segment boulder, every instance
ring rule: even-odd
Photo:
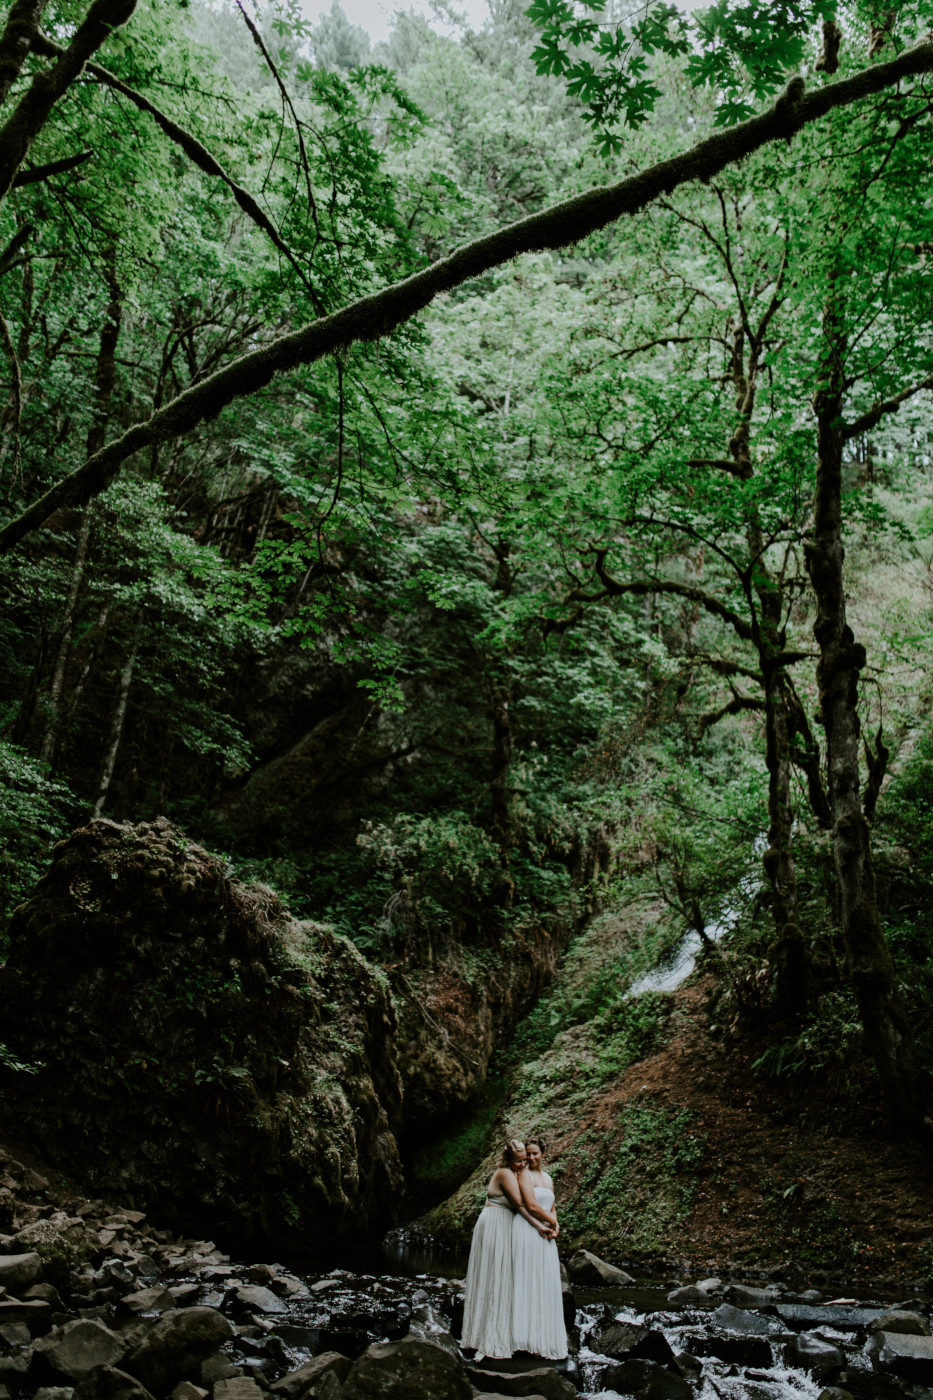
[[[34,1284],[40,1279],[43,1267],[41,1257],[35,1250],[27,1253],[0,1256],[0,1286],[19,1296],[23,1290]]]
[[[153,1400],[151,1393],[139,1380],[123,1371],[113,1367],[105,1367],[96,1371],[85,1380],[79,1384],[75,1392],[75,1400]]]
[[[725,1302],[714,1310],[710,1318],[711,1323],[720,1329],[739,1334],[764,1336],[786,1334],[786,1328],[776,1319],[738,1308]]]
[[[0,1323],[24,1323],[29,1329],[31,1336],[38,1336],[48,1332],[52,1322],[52,1309],[48,1302],[40,1299],[24,1300],[3,1297],[0,1301]]]
[[[740,1284],[729,1283],[723,1290],[723,1296],[725,1300],[744,1308],[757,1308],[773,1306],[777,1299],[777,1292],[772,1289],[760,1289]]]
[[[189,1381],[179,1382],[172,1392],[170,1400],[207,1400],[209,1392]]]
[[[226,1310],[245,1311],[267,1315],[286,1314],[288,1309],[281,1299],[267,1287],[249,1284],[233,1288],[226,1296],[224,1306]]]
[[[871,1336],[864,1349],[873,1365],[906,1381],[927,1386],[933,1385],[933,1337],[908,1335],[888,1332],[876,1332]]]
[[[918,1312],[896,1309],[882,1314],[871,1322],[868,1329],[870,1333],[882,1331],[906,1335],[931,1336],[931,1329],[929,1320]]]
[[[722,1335],[714,1333],[692,1339],[690,1344],[693,1352],[699,1357],[712,1357],[731,1364],[758,1369],[766,1369],[772,1365],[772,1356],[771,1347],[766,1337],[751,1335]]]
[[[213,1388],[213,1400],[263,1400],[263,1392],[252,1378],[243,1376],[218,1381]]]
[[[34,1344],[34,1366],[38,1374],[80,1382],[101,1367],[114,1366],[123,1358],[126,1348],[123,1340],[98,1320],[81,1318],[53,1330]]]
[[[473,1366],[470,1370],[470,1378],[475,1389],[485,1395],[490,1393],[510,1397],[526,1397],[532,1394],[542,1396],[546,1400],[577,1400],[577,1392],[573,1382],[550,1367],[545,1366],[518,1372],[501,1372]]]
[[[163,1313],[176,1307],[176,1301],[169,1289],[163,1286],[157,1286],[142,1289],[124,1296],[118,1305],[118,1311],[131,1315],[138,1316],[144,1314]]]
[[[396,1135],[402,1119],[401,1082],[395,1045],[395,1012],[387,985],[351,942],[324,925],[293,921],[271,891],[232,879],[227,865],[161,819],[140,826],[93,820],[55,848],[51,867],[8,925],[9,953],[0,973],[4,1042],[14,1054],[43,1066],[35,1075],[12,1077],[9,1110],[28,1115],[37,1149],[74,1179],[92,1180],[102,1195],[143,1194],[152,1212],[174,1220],[181,1213],[223,1217],[242,1236],[290,1246],[298,1236],[322,1249],[365,1242],[394,1219],[404,1185]],[[114,1219],[112,1250],[131,1225]]]
[[[783,1354],[786,1365],[803,1370],[814,1377],[817,1382],[825,1381],[832,1382],[837,1378],[845,1365],[845,1356],[839,1348],[814,1334],[803,1333],[795,1335],[785,1346]]]
[[[32,1400],[72,1400],[75,1395],[75,1391],[73,1387],[60,1386],[43,1386],[36,1391]]]
[[[589,1338],[589,1345],[592,1350],[616,1360],[623,1361],[633,1357],[650,1360],[674,1370],[678,1369],[673,1350],[662,1332],[639,1324],[622,1323],[613,1321],[597,1329]]]
[[[301,1400],[311,1389],[315,1388],[325,1374],[333,1373],[339,1382],[344,1382],[354,1364],[347,1358],[335,1352],[326,1352],[315,1357],[304,1365],[279,1379],[271,1387],[271,1394],[284,1400]]]
[[[816,1400],[853,1400],[852,1394],[849,1390],[834,1386],[830,1386],[821,1390]]]
[[[694,1391],[686,1379],[653,1362],[642,1359],[635,1358],[605,1369],[600,1379],[601,1388],[615,1391],[620,1395],[640,1400],[694,1400]]]
[[[125,1360],[126,1369],[158,1396],[164,1395],[179,1381],[190,1378],[189,1373],[233,1334],[230,1323],[222,1314],[211,1308],[195,1306],[164,1313]]]
[[[667,1302],[674,1305],[699,1306],[709,1306],[712,1302],[710,1295],[694,1284],[676,1287],[667,1294]]]
[[[598,1286],[620,1286],[633,1284],[636,1280],[622,1270],[608,1263],[589,1251],[580,1248],[567,1263],[567,1271],[572,1282],[585,1285]]]
[[[869,1328],[872,1322],[884,1313],[885,1309],[868,1307],[831,1305],[813,1306],[798,1304],[777,1304],[775,1310],[778,1316],[787,1326],[789,1330],[806,1331],[815,1327],[828,1326],[835,1330],[854,1332]]]
[[[472,1400],[473,1392],[463,1363],[443,1348],[431,1342],[407,1336],[400,1341],[374,1344],[356,1361],[343,1383],[342,1394],[346,1400],[399,1400]]]

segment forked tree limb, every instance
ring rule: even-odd
[[[237,397],[249,395],[265,387],[276,374],[314,362],[357,341],[371,341],[387,335],[424,309],[434,298],[525,253],[558,249],[576,242],[623,216],[640,211],[660,196],[696,180],[707,182],[722,170],[776,140],[788,140],[805,127],[834,111],[873,95],[902,80],[933,72],[933,35],[889,61],[807,94],[802,78],[795,78],[771,109],[728,130],[715,132],[691,149],[610,186],[597,187],[464,245],[416,274],[315,321],[241,357],[180,395],[141,424],[134,426],[71,473],[0,532],[0,553],[6,553],[59,508],[83,505],[107,488],[126,459],[141,450],[178,437],[216,415]]]
[[[80,74],[88,60],[113,31],[126,23],[135,9],[136,0],[95,0],[68,45],[50,68],[36,74],[0,131],[0,201],[8,194],[14,179],[32,144],[42,129],[53,107]]]
[[[288,261],[309,289],[314,294],[305,269],[297,259],[268,216],[251,194],[233,179],[216,158],[197,137],[176,122],[146,97],[99,63],[89,61],[85,70],[101,83],[119,94],[153,119],[169,140],[178,146],[197,168],[210,177],[219,179],[228,187],[241,209],[270,239],[276,248]],[[33,51],[48,57],[57,57],[65,52],[64,48],[40,33],[33,44]]]

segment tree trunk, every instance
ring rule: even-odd
[[[71,581],[59,632],[59,639],[48,700],[46,724],[39,755],[48,765],[52,764],[58,731],[65,672],[70,650],[76,607],[86,563],[94,509],[93,504],[84,512],[78,537]]]
[[[806,547],[806,563],[818,607],[814,631],[818,647],[817,684],[827,752],[832,829],[832,847],[840,918],[848,974],[854,989],[868,1049],[874,1061],[888,1106],[905,1127],[917,1135],[933,1131],[933,1087],[919,1062],[912,1032],[898,988],[891,954],[882,931],[877,905],[870,828],[860,801],[858,679],[866,659],[865,648],[856,642],[846,619],[842,506],[843,429],[842,414],[846,340],[839,300],[833,292],[824,314],[824,350],[820,381],[813,401],[819,430],[813,537]]]
[[[126,713],[131,685],[139,648],[138,642],[134,643],[123,668],[117,702],[112,719],[109,739],[98,784],[97,794],[92,814],[94,818],[100,817],[109,791],[124,727]]]

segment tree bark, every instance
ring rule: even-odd
[[[785,140],[832,111],[875,94],[904,79],[933,71],[933,41],[930,37],[886,63],[873,65],[852,77],[806,93],[802,78],[795,78],[770,111],[723,131],[715,132],[689,150],[611,186],[597,187],[463,246],[426,269],[243,356],[183,392],[149,418],[94,455],[0,531],[0,554],[8,551],[62,506],[81,506],[107,488],[127,458],[139,451],[173,439],[214,417],[233,400],[264,388],[276,374],[309,364],[358,342],[383,338],[420,312],[437,296],[522,254],[563,248],[697,179],[704,182],[773,141]],[[0,192],[9,187],[2,182],[3,163],[0,159]]]
[[[92,814],[94,818],[101,816],[111,784],[117,756],[123,732],[131,685],[140,643],[136,642],[132,647],[123,668],[116,706],[113,714],[108,742],[98,783],[97,794]]]
[[[844,431],[842,419],[846,341],[843,310],[838,290],[833,287],[824,312],[822,367],[814,402],[817,421],[818,446],[813,535],[806,548],[806,563],[817,605],[814,633],[818,646],[817,682],[828,764],[833,853],[840,921],[848,974],[855,993],[867,1046],[876,1066],[886,1102],[898,1120],[915,1135],[933,1133],[933,1086],[922,1068],[897,984],[892,958],[882,930],[877,903],[870,828],[860,800],[858,679],[866,660],[865,647],[856,641],[847,621],[844,570],[842,483]]]
[[[0,131],[0,201],[7,196],[19,168],[46,122],[53,107],[80,74],[86,62],[114,30],[127,22],[135,9],[136,0],[95,0],[67,48],[51,67],[36,75]]]
[[[13,84],[21,72],[23,64],[39,31],[39,25],[46,0],[13,0],[3,34],[0,38],[0,105],[5,101]]]

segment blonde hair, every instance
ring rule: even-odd
[[[518,1139],[508,1139],[501,1152],[497,1167],[513,1169],[515,1159],[520,1153],[524,1151],[524,1143]]]

